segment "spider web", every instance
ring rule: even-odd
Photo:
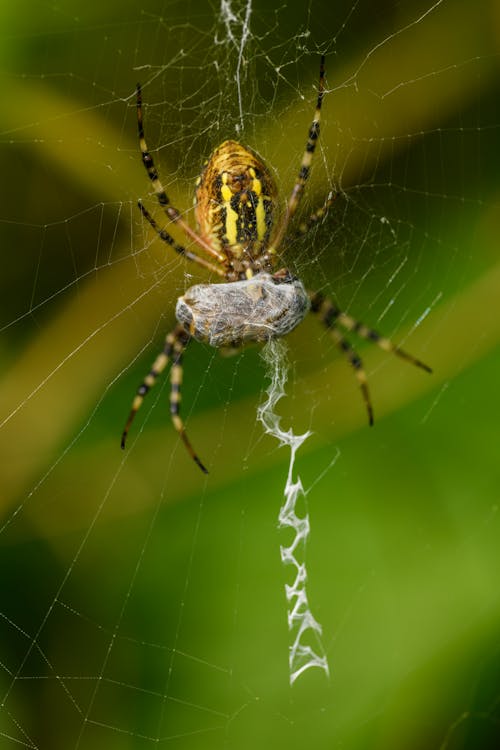
[[[498,79],[500,16],[494,1],[427,0],[265,3],[259,0],[202,3],[146,0],[97,6],[4,4],[1,13],[3,101],[0,149],[3,167],[2,227],[1,524],[1,748],[251,748],[257,743],[279,747],[495,748],[499,727],[498,464],[498,209],[499,146]],[[140,197],[159,222],[162,217],[137,154],[134,89],[141,81],[147,139],[168,193],[190,222],[194,179],[211,150],[228,137],[255,148],[272,170],[284,202],[296,178],[314,106],[320,53],[326,54],[327,78],[321,136],[299,216],[306,219],[333,192],[333,209],[304,236],[287,239],[286,263],[307,284],[434,367],[432,377],[350,336],[363,359],[374,405],[375,426],[369,430],[357,383],[327,331],[312,316],[287,338],[286,394],[277,402],[275,427],[308,437],[295,455],[295,468],[256,417],[283,362],[275,352],[268,373],[256,347],[228,359],[201,345],[190,346],[185,359],[183,410],[189,436],[211,474],[202,477],[169,423],[166,377],[153,390],[134,423],[126,453],[119,450],[120,435],[135,390],[173,325],[175,300],[189,285],[206,279],[155,238],[135,207]],[[323,636],[307,641],[330,670],[306,669],[290,686],[289,573],[279,554],[295,541],[277,522],[284,488],[297,487],[299,474],[305,494],[298,497],[297,517],[308,517],[311,534],[301,553],[308,575],[307,601]]]

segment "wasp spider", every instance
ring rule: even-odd
[[[208,473],[188,439],[180,413],[183,353],[192,338],[218,348],[237,348],[247,342],[261,342],[286,335],[298,325],[310,310],[318,316],[354,369],[368,413],[369,424],[373,424],[373,412],[366,377],[361,360],[344,336],[342,330],[353,332],[431,373],[428,366],[396,346],[389,340],[343,312],[319,292],[310,292],[287,268],[279,268],[290,223],[297,211],[309,173],[320,130],[320,117],[324,91],[324,56],[321,60],[316,107],[297,179],[290,195],[282,219],[276,220],[278,194],[270,171],[252,150],[232,140],[224,141],[212,154],[204,166],[196,185],[195,201],[196,231],[189,226],[171,203],[162,185],[144,137],[141,86],[137,85],[137,115],[139,142],[143,163],[159,202],[168,220],[184,231],[191,249],[179,244],[164,226],[160,227],[140,201],[139,208],[158,236],[178,253],[227,283],[195,285],[177,300],[176,313],[178,324],[166,337],[165,345],[138,389],[121,440],[123,448],[131,424],[144,398],[167,365],[171,361],[170,412],[173,424],[191,456],[203,472]],[[323,206],[302,225],[298,233],[304,233],[324,216],[336,197],[330,194]]]

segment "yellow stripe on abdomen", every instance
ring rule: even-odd
[[[255,215],[257,239],[262,242],[264,241],[267,232],[266,215],[264,203],[264,197],[262,194],[262,183],[260,179],[256,177],[256,173],[254,169],[250,167],[249,172],[253,179],[252,184],[252,189],[258,199],[255,208]]]
[[[222,176],[221,196],[223,201],[223,207],[225,210],[225,220],[224,233],[230,246],[237,244],[237,229],[238,213],[231,207],[231,199],[233,194],[227,183],[229,174],[225,173]]]

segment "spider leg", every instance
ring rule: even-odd
[[[372,426],[374,421],[373,414],[373,409],[366,375],[362,361],[358,354],[347,340],[335,326],[329,328],[331,334],[341,352],[345,354],[354,370],[357,379],[359,384],[368,415],[369,425]]]
[[[163,228],[160,228],[156,221],[152,217],[144,206],[142,201],[138,201],[138,206],[143,216],[149,223],[162,240],[171,246],[176,252],[193,262],[197,263],[212,272],[222,277],[226,276],[225,272],[219,267],[213,264],[201,257],[189,251],[183,246],[176,242],[172,236]]]
[[[386,352],[390,352],[430,373],[432,372],[430,367],[398,347],[374,330],[344,313],[329,300],[320,293],[316,293],[310,293],[311,305],[311,311],[319,316],[320,320],[330,332],[337,345],[348,358],[355,371],[360,386],[367,410],[369,419],[369,425],[373,425],[373,411],[366,376],[361,359],[339,330],[339,326],[364,338],[375,343]]]
[[[156,358],[148,374],[144,379],[138,389],[135,397],[133,401],[131,410],[122,434],[121,443],[122,450],[124,449],[129,430],[137,412],[141,406],[145,397],[155,383],[158,377],[165,368],[172,356],[174,344],[178,335],[177,329],[167,335],[165,341],[164,349]]]
[[[181,390],[183,371],[182,361],[184,351],[190,339],[189,335],[180,327],[179,334],[174,343],[173,347],[174,351],[170,377],[171,381],[170,404],[170,412],[172,421],[184,444],[190,455],[203,473],[208,474],[208,471],[195,452],[186,434],[184,424],[179,414],[181,397]]]
[[[318,90],[316,107],[312,123],[309,129],[306,147],[302,159],[297,179],[289,198],[283,220],[277,231],[276,236],[272,244],[274,253],[280,245],[286,232],[288,225],[295,214],[303,194],[304,187],[309,176],[312,160],[320,132],[320,122],[322,102],[324,94],[324,84],[325,72],[324,68],[325,56],[321,55]]]
[[[384,351],[392,353],[431,374],[433,370],[427,365],[404,350],[397,346],[389,339],[346,314],[337,309],[337,314],[336,318],[339,325],[345,329],[354,332],[362,338],[375,343]]]
[[[326,299],[319,293],[310,294],[311,302],[311,311],[318,315],[321,321],[329,331],[332,337],[340,350],[348,359],[353,368],[361,390],[362,396],[367,410],[370,427],[373,424],[373,409],[365,371],[360,357],[345,338],[336,326],[336,322],[339,311],[330,301]]]
[[[142,101],[142,93],[140,84],[137,84],[136,95],[137,118],[139,142],[142,157],[142,161],[151,182],[159,203],[170,220],[177,224],[184,231],[186,235],[203,249],[208,254],[215,258],[223,264],[226,260],[225,256],[217,251],[207,242],[194,231],[181,217],[179,210],[172,206],[165,190],[161,182],[153,159],[148,149],[145,138],[143,122]]]
[[[300,238],[307,234],[310,230],[312,228],[324,219],[337,197],[337,193],[330,192],[327,197],[322,206],[311,214],[308,218],[300,223],[296,230],[285,239],[285,244],[290,240]]]
[[[190,339],[189,334],[179,325],[174,331],[169,333],[166,337],[164,348],[155,360],[150,371],[141,384],[133,401],[131,410],[124,429],[121,440],[121,448],[125,448],[128,432],[137,412],[141,406],[145,397],[155,383],[158,377],[172,358],[170,405],[170,412],[174,426],[179,433],[189,453],[204,473],[209,473],[195,453],[186,435],[183,423],[179,415],[179,405],[181,397],[180,388],[182,381],[182,355]]]
[[[136,414],[139,410],[145,398],[171,359],[178,333],[178,329],[176,329],[168,334],[165,340],[165,345],[162,352],[157,356],[150,370],[138,388],[136,395],[132,403],[132,407],[122,434],[121,447],[125,448],[128,432]]]

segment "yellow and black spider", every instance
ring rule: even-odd
[[[228,283],[195,285],[178,299],[176,307],[177,326],[166,337],[165,346],[137,391],[120,443],[124,449],[129,428],[144,398],[171,359],[170,414],[174,425],[191,456],[203,472],[208,472],[192,448],[179,413],[183,353],[192,338],[218,348],[237,348],[248,342],[262,342],[286,335],[300,323],[309,311],[317,314],[353,367],[368,411],[369,423],[373,424],[373,412],[366,377],[361,360],[342,333],[342,329],[351,331],[429,372],[428,366],[396,346],[388,339],[344,313],[318,292],[307,291],[300,280],[286,268],[276,269],[286,248],[282,247],[290,223],[298,208],[309,173],[320,130],[320,118],[324,89],[324,57],[322,55],[316,107],[299,173],[282,218],[276,222],[278,196],[275,184],[267,167],[252,150],[234,141],[224,141],[212,154],[204,166],[196,185],[195,212],[198,228],[195,232],[171,204],[160,180],[144,137],[141,88],[137,85],[137,114],[139,142],[143,163],[159,202],[169,221],[175,223],[210,260],[177,243],[165,228],[160,228],[140,201],[139,209],[158,235],[178,253],[223,279]],[[299,230],[303,234],[325,215],[335,198],[330,194],[324,204]]]

